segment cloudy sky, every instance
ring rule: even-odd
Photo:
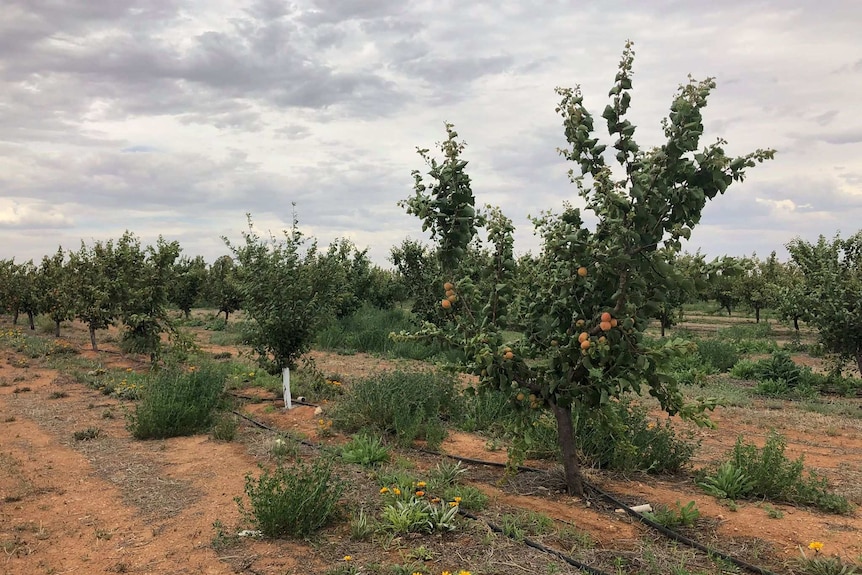
[[[58,249],[118,237],[128,229],[150,244],[159,235],[180,242],[186,255],[202,255],[210,261],[227,251],[221,236],[239,240],[249,212],[260,231],[279,231],[290,224],[293,201],[303,230],[324,243],[347,236],[384,265],[390,248],[406,237],[423,238],[419,221],[403,213],[396,202],[411,195],[411,170],[424,167],[415,147],[432,147],[444,137],[444,121],[452,122],[469,145],[465,153],[478,202],[500,205],[517,227],[516,248],[520,253],[538,247],[527,217],[578,199],[555,148],[564,145],[554,87],[581,85],[587,106],[601,114],[626,38],[636,43],[632,118],[641,148],[660,144],[660,122],[678,85],[688,77],[716,76],[718,86],[706,111],[706,144],[722,136],[734,155],[772,146],[779,154],[708,207],[688,246],[711,256],[780,253],[791,238],[854,233],[862,227],[862,47],[859,37],[862,3],[855,0],[689,0],[589,1],[303,0],[0,0],[0,258],[37,259]]]

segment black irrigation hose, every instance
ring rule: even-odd
[[[487,520],[481,518],[471,513],[459,508],[458,512],[459,514],[475,521],[479,521],[484,523],[493,531],[504,535],[514,540],[533,548],[556,557],[564,561],[568,564],[592,575],[609,575],[608,573],[589,566],[559,551],[546,547],[539,543],[528,538],[519,539],[514,536],[507,533],[499,526]]]
[[[228,391],[227,394],[231,396],[236,398],[262,402],[273,401],[283,401],[283,399],[279,397],[273,398],[261,398],[261,397],[245,395]],[[300,405],[312,407],[319,407],[319,405],[302,400],[294,398],[292,402]]]
[[[727,554],[704,545],[664,526],[650,519],[596,486],[584,481],[584,486],[601,496],[623,510],[629,515],[646,525],[658,531],[671,539],[682,543],[711,555],[732,563],[737,566],[762,575],[776,575],[775,573],[764,568],[750,564]],[[498,467],[506,467],[506,464],[490,461],[480,460],[421,449],[422,452],[438,455],[476,464]],[[518,466],[518,470],[532,472],[545,472],[545,470],[524,466]]]
[[[256,426],[261,428],[272,432],[280,435],[282,431],[271,427],[246,415],[236,410],[233,410],[230,412],[248,421]],[[301,439],[294,438],[294,440],[304,445],[316,448],[321,447],[311,442]]]
[[[594,491],[604,498],[621,508],[628,514],[673,540],[677,541],[704,552],[711,556],[718,557],[735,565],[744,569],[763,575],[777,575],[773,572],[761,567],[750,564],[725,553],[709,547],[668,528],[663,525],[652,520],[642,514],[635,511],[627,505],[623,503],[613,496],[594,485],[584,482],[586,487]]]

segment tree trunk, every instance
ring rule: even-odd
[[[664,318],[663,316],[660,322],[661,336],[663,338],[664,338],[666,333],[666,323]]]
[[[28,311],[29,327],[31,330],[35,330],[34,318],[34,314],[32,311]]]
[[[757,323],[761,322],[760,321],[760,307],[755,306],[756,322]]]
[[[856,352],[856,356],[857,366],[861,374],[862,372],[862,348],[857,348]]]
[[[60,329],[61,321],[59,320],[55,320],[55,323],[54,336],[58,338],[60,337]]]
[[[190,309],[188,310],[183,310],[185,315],[185,319],[187,319],[187,321],[190,317]]]
[[[13,318],[13,325],[17,325],[18,324],[19,312],[17,309],[14,311]]]
[[[96,331],[94,326],[90,325],[89,327],[89,331],[91,346],[93,351],[98,351],[96,339]]]
[[[228,310],[224,310],[225,316],[225,324],[227,325],[228,322],[229,312]]]
[[[795,330],[797,333],[798,334],[800,328],[799,327],[799,316],[794,316],[793,321]]]
[[[575,445],[571,408],[550,403],[557,422],[558,440],[560,446],[568,494],[583,497],[584,493],[582,476],[580,470],[580,464]]]

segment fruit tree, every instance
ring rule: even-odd
[[[682,280],[667,262],[666,250],[678,250],[700,219],[704,204],[744,177],[746,169],[773,156],[772,150],[761,150],[739,157],[726,156],[723,139],[701,149],[698,144],[703,133],[702,111],[715,84],[711,78],[681,85],[663,126],[666,143],[644,151],[634,140],[635,126],[625,118],[631,102],[633,49],[627,42],[610,95],[611,101],[602,112],[612,143],[610,148],[594,136],[594,117],[585,107],[580,89],[557,88],[567,147],[558,152],[576,166],[568,173],[585,205],[599,220],[592,229],[585,224],[579,208],[567,203],[560,214],[547,212],[532,220],[544,244],[537,261],[536,281],[523,319],[526,329],[520,342],[505,344],[502,332],[512,291],[515,264],[512,249],[512,222],[496,209],[478,213],[462,153],[465,148],[451,124],[446,125],[448,137],[440,146],[444,160],[433,159],[427,150],[418,150],[430,168],[427,177],[414,171],[414,195],[401,203],[409,213],[419,217],[435,242],[444,277],[438,286],[440,300],[451,320],[441,326],[427,325],[424,330],[404,337],[435,338],[463,348],[468,359],[464,368],[480,377],[480,385],[505,391],[522,409],[548,409],[555,415],[568,492],[584,493],[572,422],[572,407],[597,409],[620,394],[648,389],[667,412],[704,420],[706,404],[685,405],[677,383],[660,369],[666,361],[691,345],[678,339],[648,346],[642,333],[669,291]],[[475,234],[483,226],[493,247],[489,273],[496,280],[480,302],[476,287],[460,265]],[[450,283],[454,301],[447,296],[443,282]],[[610,160],[614,158],[620,167],[611,169]]]

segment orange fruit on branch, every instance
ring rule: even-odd
[[[449,309],[452,307],[452,303],[449,299],[446,299],[442,300],[441,305],[443,309]]]
[[[609,312],[605,312],[601,314],[600,322],[610,322],[612,318],[612,316]]]

